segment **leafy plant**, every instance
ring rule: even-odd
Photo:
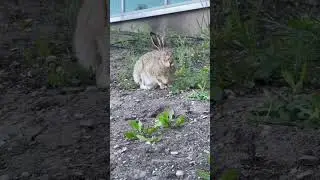
[[[193,92],[189,97],[189,98],[194,100],[198,100],[202,101],[203,100],[207,101],[210,100],[210,96],[209,91],[203,90],[193,90]]]
[[[157,116],[156,121],[155,127],[170,128],[180,127],[184,125],[185,121],[185,116],[180,115],[179,117],[175,119],[173,118],[174,114],[173,110],[168,108],[168,109],[161,113]]]
[[[131,120],[130,122],[129,120],[129,124],[133,130],[125,133],[125,137],[130,140],[138,140],[143,141],[149,143],[153,143],[157,142],[161,140],[161,137],[155,137],[153,136],[157,129],[156,127],[152,127],[148,128],[144,127],[143,123],[140,121],[135,120]]]
[[[150,127],[146,127],[141,121],[133,120],[129,121],[129,125],[131,126],[132,130],[132,131],[125,132],[125,138],[129,140],[139,140],[150,144],[155,143],[161,140],[162,138],[162,134],[163,132],[159,130],[171,128],[177,128],[182,126],[186,123],[185,122],[186,117],[182,115],[178,117],[175,119],[173,118],[174,114],[174,112],[171,108],[167,108],[166,110],[159,114],[156,118],[155,123],[154,125]]]
[[[306,77],[307,65],[305,62],[304,64],[301,71],[303,71],[300,74],[300,78],[298,79],[295,78],[293,73],[292,73],[287,70],[283,70],[282,75],[285,80],[290,86],[294,94],[301,92],[302,88],[303,88],[303,84]]]
[[[277,95],[273,95],[269,93],[270,100],[266,102],[263,106],[252,111],[253,117],[249,120],[257,121],[261,123],[277,124],[286,125],[293,125],[303,127],[309,126],[317,127],[320,125],[319,106],[320,108],[319,94],[307,95],[304,94],[300,95],[287,95],[283,93],[278,93]],[[258,117],[265,117],[262,119]]]

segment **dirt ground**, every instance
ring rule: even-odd
[[[301,129],[296,127],[292,127],[273,125],[253,125],[248,122],[247,115],[250,110],[260,105],[266,98],[262,95],[258,95],[245,96],[229,99],[224,104],[224,115],[219,117],[215,118],[214,123],[215,129],[211,134],[213,143],[214,155],[216,159],[216,164],[220,172],[231,168],[240,170],[241,174],[241,179],[279,179],[283,180],[296,179],[319,179],[320,175],[319,170],[320,166],[319,162],[320,152],[320,141],[319,130],[305,129]]]
[[[0,65],[0,180],[17,179],[110,179],[107,170],[110,164],[112,179],[197,179],[196,171],[200,169],[208,169],[207,156],[210,149],[209,113],[210,109],[208,102],[192,101],[187,98],[189,91],[172,97],[167,90],[144,91],[140,90],[124,90],[119,88],[117,80],[118,72],[124,64],[122,49],[111,48],[111,82],[110,99],[106,92],[99,91],[93,86],[56,89],[46,88],[42,83],[41,75],[29,69],[24,69],[21,56],[17,55],[17,49],[27,47],[33,36],[38,34],[33,31],[19,31],[14,22],[18,19],[32,19],[41,21],[39,9],[30,0],[28,8],[16,7],[7,3],[2,3],[0,14],[1,28],[9,28],[8,32],[1,32]],[[224,116],[212,118],[211,125],[216,126],[211,133],[212,146],[218,172],[232,168],[240,169],[241,179],[250,180],[279,179],[283,180],[290,179],[320,179],[320,141],[319,130],[301,129],[290,127],[270,125],[249,125],[246,115],[250,109],[259,105],[265,99],[261,94],[250,95],[243,95],[228,99],[224,104]],[[169,130],[165,135],[162,141],[153,145],[125,140],[123,133],[129,130],[128,120],[137,119],[147,124],[151,122],[156,114],[165,106],[172,106],[177,115],[186,115],[188,120],[185,126],[180,129]],[[44,25],[42,31],[55,29],[50,26]],[[110,101],[111,114],[106,111]],[[177,171],[181,176],[177,177]],[[108,145],[110,141],[110,152]]]
[[[209,102],[192,101],[188,99],[189,92],[176,96],[171,96],[167,90],[155,90],[151,91],[139,90],[134,90],[130,91],[117,88],[117,81],[113,80],[110,96],[111,124],[110,128],[111,130],[110,144],[111,148],[111,179],[193,179],[197,179],[196,171],[200,169],[209,169],[207,161],[208,154],[210,150],[210,144],[209,137],[210,133],[209,116]],[[153,122],[156,115],[162,111],[167,106],[172,107],[176,115],[186,115],[188,120],[186,124],[180,129],[174,129],[167,131],[161,142],[151,145],[139,142],[131,142],[124,139],[124,132],[130,130],[127,120],[137,119],[147,124]],[[111,57],[119,57],[112,60],[111,68],[111,78],[117,76],[120,68],[124,65],[122,60],[125,58],[121,54],[122,50],[111,48]],[[183,176],[177,178],[176,171],[183,171]]]
[[[54,26],[41,23],[49,9],[37,7],[40,3],[30,3],[19,6],[6,2],[1,5],[1,19],[3,31],[1,35],[0,102],[0,180],[18,179],[109,179],[108,168],[111,164],[111,179],[177,179],[176,172],[180,170],[180,178],[187,179],[196,179],[196,169],[208,169],[207,158],[209,151],[209,103],[186,100],[187,93],[177,96],[169,96],[169,92],[165,90],[146,91],[136,90],[127,91],[119,89],[115,80],[118,69],[125,65],[119,56],[119,49],[111,49],[111,77],[112,81],[110,101],[111,115],[106,110],[109,104],[109,97],[107,92],[98,91],[94,86],[51,89],[46,87],[41,74],[37,74],[33,69],[25,69],[22,56],[18,53],[20,48],[27,48],[33,37],[37,35],[36,31],[22,31],[15,22],[28,19],[38,24],[36,30],[49,31],[57,31]],[[131,142],[124,139],[123,133],[130,129],[126,120],[136,118],[144,122],[152,121],[153,114],[170,104],[177,115],[182,114],[188,116],[188,123],[181,129],[168,131],[162,141],[154,146],[138,142]],[[110,152],[108,145],[110,136]],[[109,133],[109,120],[111,124]],[[40,18],[38,14],[44,14]]]

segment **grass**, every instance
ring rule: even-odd
[[[66,51],[57,53],[52,50],[58,48],[54,43],[51,43],[50,39],[40,38],[34,42],[32,46],[28,48],[23,51],[24,64],[28,67],[41,71],[41,74],[45,75],[46,82],[44,82],[48,87],[52,87],[54,88],[68,86],[77,86],[81,84],[91,85],[95,83],[93,77],[93,73],[83,68],[77,63],[72,60],[72,57],[68,56]]]
[[[261,1],[248,2],[248,7],[244,10],[239,7],[234,0],[227,0],[223,9],[228,9],[228,15],[222,25],[212,30],[213,45],[212,43],[213,51],[216,81],[214,82],[220,89],[237,89],[242,88],[254,90],[262,86],[267,86],[271,89],[276,86],[287,90],[279,90],[273,93],[268,92],[267,99],[263,107],[258,107],[252,112],[252,116],[255,121],[261,123],[277,123],[289,125],[319,127],[320,120],[318,115],[319,97],[318,89],[320,86],[320,54],[318,50],[320,46],[320,20],[312,17],[299,15],[274,18],[263,14],[267,10],[261,5]]]
[[[67,0],[62,8],[57,8],[60,10],[52,15],[49,19],[55,19],[63,28],[60,29],[64,32],[57,32],[53,34],[49,34],[45,32],[39,32],[38,38],[34,40],[28,48],[23,49],[23,53],[24,65],[28,68],[36,69],[45,80],[43,83],[48,87],[58,88],[68,86],[91,85],[95,84],[93,73],[83,68],[76,62],[75,62],[71,52],[71,38],[75,25],[74,23],[76,18],[77,10],[79,7],[79,2],[72,0]],[[23,27],[30,24],[32,20],[28,20],[26,25],[26,21],[21,22]],[[49,21],[47,18],[45,21]]]
[[[173,48],[174,52],[174,59],[176,67],[175,80],[170,90],[172,93],[178,93],[192,89],[199,93],[195,95],[195,99],[209,99],[209,93],[205,94],[209,89],[210,59],[209,61],[210,54],[209,41],[210,43],[209,33],[204,31],[201,37],[189,37],[174,33],[168,33],[167,39],[169,46]],[[112,36],[111,45],[126,49],[129,52],[124,56],[122,64],[127,64],[121,70],[119,74],[118,79],[121,88],[126,89],[134,89],[138,87],[133,83],[132,73],[134,64],[140,56],[149,51],[153,50],[150,38],[148,32],[142,31],[135,33],[128,33],[124,35],[124,32],[115,31],[111,31]]]
[[[243,94],[243,88],[247,92],[258,92],[262,89],[264,90],[265,98],[263,105],[259,107],[255,106],[246,118],[252,125],[263,124],[273,124],[285,126],[292,126],[302,128],[314,128],[318,129],[320,126],[320,95],[319,91],[320,83],[320,54],[318,50],[320,46],[320,19],[307,15],[301,15],[298,9],[291,9],[293,12],[287,12],[282,16],[277,16],[276,11],[270,7],[262,4],[262,1],[248,1],[239,5],[236,0],[225,0],[218,9],[223,16],[217,17],[216,22],[223,22],[221,23],[215,23],[211,32],[212,44],[211,42],[213,65],[215,70],[213,82],[214,86],[210,88],[214,95],[213,100],[219,103],[224,103],[221,100],[222,95],[220,90],[230,89],[238,94]],[[218,179],[223,179],[227,177],[223,175],[219,175]]]

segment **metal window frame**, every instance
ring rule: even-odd
[[[157,16],[161,15],[174,13],[187,11],[199,9],[206,8],[210,7],[210,1],[208,0],[194,0],[181,3],[176,3],[172,4],[168,3],[171,1],[167,0],[164,0],[164,5],[159,7],[151,8],[140,10],[129,12],[125,12],[125,0],[121,0],[121,13],[116,15],[112,17],[110,17],[110,23],[120,22],[125,21],[144,18],[149,17]]]

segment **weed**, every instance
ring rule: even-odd
[[[225,23],[221,29],[217,28],[213,30],[213,47],[218,86],[224,88],[233,85],[243,86],[251,88],[255,87],[256,81],[261,80],[267,82],[281,80],[285,80],[282,78],[288,78],[288,72],[290,72],[292,78],[295,82],[294,89],[298,90],[301,83],[296,84],[299,79],[301,68],[304,72],[304,81],[308,81],[308,77],[318,77],[312,79],[319,79],[319,73],[316,73],[319,62],[320,55],[317,50],[320,44],[319,38],[320,22],[311,18],[289,19],[286,25],[280,23],[271,18],[269,19],[262,15],[260,11],[261,5],[258,0],[246,14],[241,14],[237,4],[232,0],[230,0],[226,8],[230,11],[225,19]],[[312,83],[310,81],[304,83]]]
[[[139,140],[150,144],[155,143],[161,140],[163,132],[160,130],[171,128],[177,128],[183,126],[185,123],[186,116],[180,116],[175,119],[173,118],[174,114],[173,110],[169,108],[166,109],[166,110],[158,115],[153,126],[149,127],[146,127],[141,121],[133,120],[129,121],[129,124],[133,130],[131,131],[125,132],[124,136],[125,136],[126,139],[131,140]]]
[[[261,123],[276,124],[292,126],[307,127],[319,127],[320,123],[319,109],[320,105],[320,95],[316,93],[311,95],[303,94],[298,94],[282,93],[284,92],[279,93],[275,92],[276,95],[271,94],[273,93],[268,92],[269,101],[265,102],[263,106],[254,110],[251,112],[253,116],[249,120]]]
[[[129,131],[125,133],[125,137],[130,140],[138,140],[143,141],[147,143],[153,143],[157,142],[161,140],[161,139],[160,135],[159,137],[154,135],[157,131],[157,128],[155,127],[149,127],[149,128],[144,126],[141,121],[131,120],[133,121],[129,121],[129,124],[133,130],[134,131]]]
[[[306,78],[307,65],[305,62],[304,64],[301,71],[299,79],[298,80],[295,76],[294,78],[294,73],[292,73],[287,70],[283,70],[282,74],[284,79],[290,86],[294,94],[298,93],[302,91],[304,81]]]
[[[193,90],[192,94],[189,96],[189,98],[194,100],[198,100],[202,101],[203,100],[207,101],[210,100],[210,96],[209,91],[197,90]]]

